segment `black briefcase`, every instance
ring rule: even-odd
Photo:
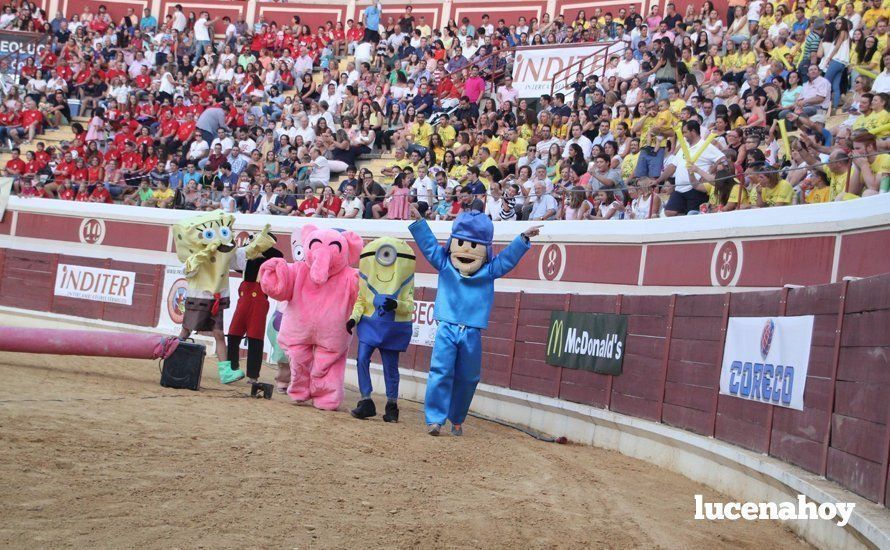
[[[164,387],[195,390],[199,389],[206,349],[204,345],[186,341],[181,341],[173,353],[164,361],[161,374],[160,384]]]

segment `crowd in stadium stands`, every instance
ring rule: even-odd
[[[176,8],[159,21],[146,10],[113,21],[104,8],[50,18],[32,2],[3,8],[0,27],[49,33],[52,45],[22,66],[16,78],[3,80],[0,114],[0,143],[12,151],[4,169],[19,195],[154,207],[324,217],[449,220],[467,208],[483,211],[496,220],[638,219],[851,199],[890,190],[890,149],[888,1],[856,0],[851,2],[731,0],[728,13],[718,13],[707,0],[678,13],[673,4],[652,6],[648,14],[637,13],[634,5],[606,14],[599,8],[579,11],[575,18],[493,20],[486,14],[436,29],[408,7],[400,17],[383,17],[380,4],[369,5],[359,18],[312,29],[296,15],[289,26],[261,20],[251,25]],[[604,74],[578,74],[566,93],[521,100],[510,78],[514,46],[623,40],[627,49],[608,60]],[[43,130],[71,124],[75,137],[52,148],[39,141]],[[361,160],[383,153],[389,162],[373,174]]]

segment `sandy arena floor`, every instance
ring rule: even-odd
[[[563,446],[539,442],[515,430],[475,419],[468,421],[463,438],[431,438],[423,433],[420,406],[404,402],[399,425],[354,420],[345,412],[327,413],[288,404],[279,394],[270,401],[246,399],[247,386],[223,387],[215,379],[215,364],[205,366],[205,389],[198,393],[160,388],[158,370],[153,362],[8,354],[0,358],[0,515],[0,546],[11,548],[59,547],[82,548],[380,548],[384,547],[447,548],[620,548],[805,547],[790,530],[775,522],[709,522],[693,520],[693,494],[702,493],[709,502],[733,500],[688,479],[616,453],[578,445]],[[353,406],[355,394],[348,394],[346,405]],[[271,382],[272,370],[264,370],[264,379]]]

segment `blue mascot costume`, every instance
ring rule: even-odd
[[[517,237],[495,257],[492,253],[493,222],[479,211],[461,213],[453,223],[451,236],[444,247],[440,246],[426,221],[421,219],[408,226],[420,251],[439,274],[434,317],[439,323],[432,354],[425,400],[425,417],[429,435],[438,435],[446,419],[452,423],[452,433],[459,436],[477,385],[480,379],[482,350],[481,331],[487,327],[494,298],[494,280],[505,275],[515,267],[530,247],[530,237],[538,234],[540,226],[532,227]]]

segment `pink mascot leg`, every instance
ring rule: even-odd
[[[295,401],[307,401],[310,397],[310,369],[312,365],[312,346],[306,345],[298,345],[287,349],[290,360],[291,380],[287,392],[290,397]]]
[[[325,410],[337,410],[344,398],[344,384],[346,353],[340,350],[332,351],[317,346],[311,375],[310,388],[314,407]]]

